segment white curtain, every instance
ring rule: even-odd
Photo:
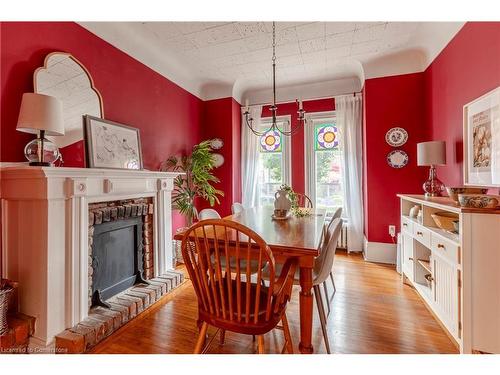
[[[351,95],[345,96],[335,97],[335,103],[336,117],[341,140],[341,144],[343,148],[342,157],[342,165],[344,172],[344,182],[343,186],[345,201],[345,215],[348,220],[348,249],[351,251],[361,251],[363,244],[363,207],[362,184],[362,98],[360,94],[356,94],[356,96]]]
[[[258,206],[257,174],[258,172],[258,155],[259,137],[252,133],[245,121],[245,116],[242,115],[241,144],[241,160],[242,182],[242,203],[245,208],[254,207]],[[258,129],[260,125],[261,121],[262,106],[252,106],[249,111],[252,119],[253,117],[253,125],[254,129]],[[244,112],[244,108],[242,108],[242,113]]]

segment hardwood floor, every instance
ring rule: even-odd
[[[457,349],[411,287],[403,284],[393,267],[365,262],[360,254],[349,255],[339,252],[335,260],[334,271],[337,291],[332,304],[332,310],[328,320],[328,331],[332,353],[458,353]],[[196,325],[197,311],[196,297],[191,284],[187,282],[147,311],[95,347],[90,353],[193,353],[198,333]],[[225,344],[221,346],[218,339],[213,341],[208,353],[254,353],[257,349],[257,341],[253,342],[252,337],[227,332]],[[298,353],[299,331],[298,287],[287,310],[287,314],[295,351]],[[266,353],[279,353],[284,342],[282,330],[275,330],[265,336]],[[317,311],[314,306],[313,345],[316,353],[325,353]],[[213,335],[214,329],[209,327],[209,338]]]

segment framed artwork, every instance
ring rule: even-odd
[[[477,99],[467,104],[463,108],[464,134],[464,184],[470,186],[500,187],[500,87],[498,87]]]
[[[139,129],[96,117],[85,115],[85,141],[86,147],[87,167],[92,168],[127,169],[142,170],[143,166]]]

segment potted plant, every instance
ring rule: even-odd
[[[198,217],[198,212],[195,206],[196,199],[202,199],[208,201],[210,206],[214,206],[224,194],[221,190],[216,189],[213,185],[220,181],[212,172],[215,160],[212,153],[211,140],[206,140],[194,146],[190,155],[184,155],[180,157],[172,156],[165,161],[161,167],[162,171],[184,172],[174,179],[174,189],[172,193],[172,200],[173,208],[177,210],[186,217],[187,225],[191,226]],[[179,252],[177,253],[178,260],[181,260]],[[184,230],[184,227],[177,230],[180,231]]]

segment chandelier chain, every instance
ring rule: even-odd
[[[272,41],[273,55],[272,60],[274,64],[276,60],[276,34],[275,23],[273,20],[272,37]]]
[[[279,128],[277,118],[276,93],[276,26],[273,20],[272,27],[272,72],[273,74],[272,79],[273,99],[272,104],[269,108],[272,115],[272,121],[271,125],[267,130],[259,131],[253,127],[253,119],[250,115],[248,105],[244,114],[247,125],[254,135],[261,136],[271,131],[276,131],[286,136],[290,136],[297,132],[300,128],[304,126],[306,122],[305,116],[305,112],[302,108],[302,103],[297,100],[297,104],[299,104],[297,113],[299,114],[296,122],[294,126],[291,126],[291,124],[288,120],[284,122],[281,129]]]

